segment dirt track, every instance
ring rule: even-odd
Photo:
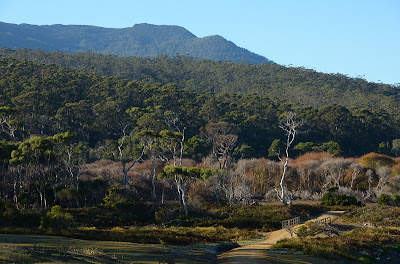
[[[272,254],[267,251],[278,241],[285,238],[290,238],[290,234],[286,230],[282,229],[280,230],[274,231],[267,234],[267,239],[261,242],[237,248],[230,251],[224,253],[220,255],[218,259],[218,263],[223,264],[237,264],[241,263],[250,264],[281,263],[317,263],[315,259],[308,257],[300,255],[278,254]],[[321,215],[317,218],[313,219],[313,221],[327,217],[331,217],[332,222],[333,224],[344,211],[330,211]],[[318,258],[318,263],[321,264],[325,262],[319,259]]]

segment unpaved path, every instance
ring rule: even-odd
[[[254,264],[277,263],[315,263],[309,257],[303,256],[294,255],[276,254],[272,254],[268,253],[268,249],[269,249],[278,241],[285,238],[290,238],[290,234],[286,230],[282,229],[280,230],[274,231],[267,234],[267,238],[264,241],[257,243],[237,248],[230,251],[224,253],[220,255],[218,259],[218,263],[223,264],[240,264]],[[339,216],[345,211],[329,211],[312,220],[313,221],[329,217],[331,217],[332,223],[338,220]],[[324,262],[319,260],[318,263],[322,264]]]

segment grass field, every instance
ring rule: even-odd
[[[174,259],[175,263],[215,263],[216,257],[213,251],[215,244],[201,245],[203,244],[193,244],[189,246],[171,246],[148,244],[140,244],[125,242],[95,241],[91,241],[51,236],[23,235],[0,234],[0,263],[106,263],[161,263]]]

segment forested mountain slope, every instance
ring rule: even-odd
[[[364,108],[371,110],[382,109],[396,116],[400,116],[400,90],[398,86],[368,82],[359,78],[353,78],[340,74],[326,74],[307,69],[281,66],[276,64],[268,64],[254,65],[200,60],[184,56],[176,56],[172,58],[161,56],[150,58],[129,57],[121,58],[114,55],[104,55],[89,53],[68,54],[59,52],[46,52],[38,50],[32,51],[25,49],[14,50],[8,49],[1,49],[0,54],[4,56],[30,60],[47,64],[56,64],[63,67],[78,69],[85,72],[95,72],[102,75],[118,77],[133,80],[146,80],[151,82],[174,83],[181,89],[185,88],[199,92],[210,91],[217,93],[227,92],[245,94],[254,93],[267,96],[275,100],[292,103],[297,106],[308,107],[319,107],[329,105],[333,103],[349,108],[353,107]]]
[[[115,54],[121,56],[153,57],[158,55],[165,54],[172,56],[178,53],[179,54],[219,61],[245,62],[254,64],[267,63],[272,62],[264,57],[251,52],[243,48],[238,47],[233,43],[219,36],[210,36],[202,38],[197,37],[184,28],[177,26],[142,24],[138,24],[128,28],[105,28],[92,26],[76,25],[47,25],[41,26],[25,24],[12,24],[0,22],[0,47],[40,49],[42,50],[53,51],[57,50],[63,52],[72,53],[80,51],[91,51],[106,54]]]
[[[63,68],[55,65],[46,65],[18,59],[0,57],[0,116],[3,121],[0,128],[0,138],[11,141],[24,140],[33,135],[52,135],[68,131],[76,135],[76,140],[101,151],[99,158],[116,158],[117,140],[123,136],[122,128],[127,127],[132,135],[141,131],[153,131],[157,133],[168,128],[164,119],[171,114],[178,116],[180,125],[187,127],[187,141],[186,156],[198,160],[210,153],[210,147],[204,136],[204,127],[224,121],[236,129],[237,139],[235,154],[238,157],[266,157],[270,146],[275,139],[284,140],[285,135],[278,127],[285,112],[293,110],[306,121],[295,142],[311,142],[299,148],[300,153],[311,149],[325,151],[333,147],[336,154],[347,155],[359,155],[373,151],[390,151],[392,141],[400,137],[398,124],[391,115],[381,109],[376,111],[357,108],[350,109],[334,104],[317,108],[292,108],[286,103],[275,101],[264,95],[223,93],[215,94],[208,91],[195,91],[188,89],[182,89],[173,84],[162,84],[151,81],[133,81]],[[113,58],[98,56],[92,57],[88,55],[81,58]],[[172,63],[177,61],[158,58],[162,61]]]

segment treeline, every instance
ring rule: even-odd
[[[3,56],[29,60],[47,64],[52,64],[75,69],[85,72],[95,72],[100,75],[117,77],[132,80],[146,80],[146,82],[163,83],[173,83],[180,89],[187,89],[199,92],[228,93],[248,94],[253,93],[267,96],[272,99],[281,102],[289,102],[296,106],[303,107],[312,107],[316,108],[336,104],[349,108],[354,107],[375,110],[382,109],[391,114],[398,120],[400,113],[400,99],[398,86],[368,82],[361,78],[353,78],[340,74],[327,74],[319,73],[314,70],[302,68],[287,67],[272,63],[257,65],[253,65],[242,63],[219,62],[207,60],[201,60],[178,55],[172,58],[165,55],[152,58],[126,57],[122,58],[115,55],[102,55],[89,52],[83,53],[67,54],[59,52],[46,52],[38,50],[21,49],[15,50],[3,48],[0,53]]]
[[[68,131],[76,135],[78,141],[86,142],[92,149],[122,138],[123,127],[127,126],[126,134],[132,131],[152,130],[158,132],[168,128],[165,121],[168,116],[175,115],[182,127],[186,127],[186,138],[198,141],[197,149],[186,153],[187,157],[196,159],[209,153],[202,129],[209,123],[227,122],[234,128],[237,135],[236,150],[237,157],[266,157],[273,140],[284,139],[284,135],[278,127],[285,112],[294,110],[300,118],[306,121],[296,141],[306,143],[297,147],[298,155],[319,147],[325,152],[333,142],[339,145],[336,155],[351,156],[361,155],[373,151],[391,154],[393,140],[399,138],[399,127],[393,116],[382,110],[373,111],[362,108],[346,108],[335,104],[318,108],[293,108],[290,104],[274,101],[265,96],[250,94],[245,95],[224,93],[218,94],[182,89],[173,84],[163,85],[159,83],[140,81],[131,81],[114,77],[103,77],[93,73],[86,73],[70,70],[53,65],[42,65],[22,60],[1,57],[0,63],[0,105],[2,109],[2,139],[20,141],[28,138],[32,135],[52,135]],[[245,153],[240,152],[245,149]]]

